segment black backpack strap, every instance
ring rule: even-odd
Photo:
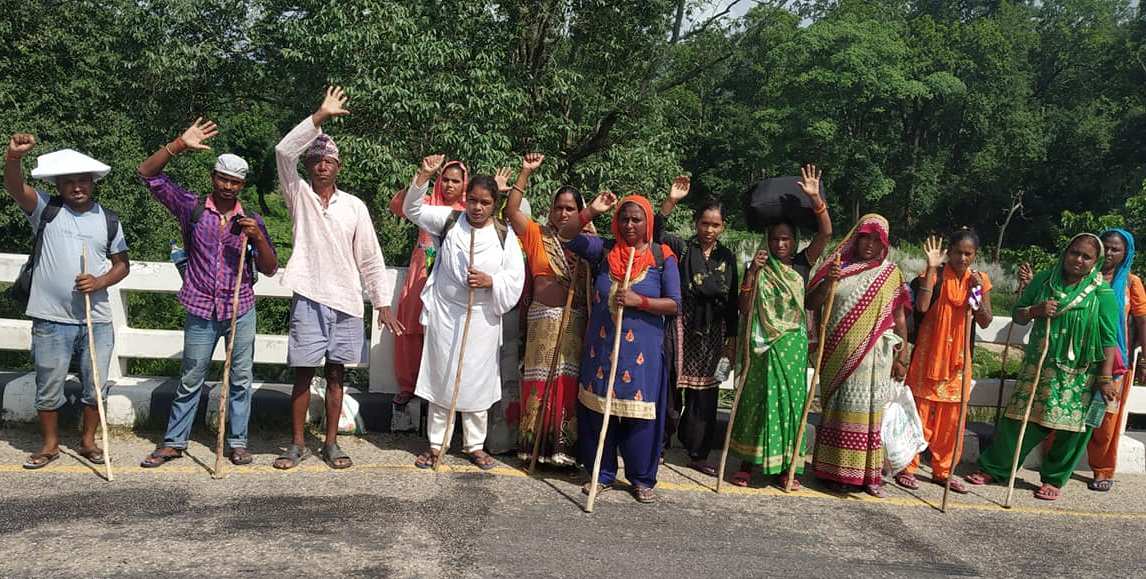
[[[440,243],[444,241],[448,233],[456,224],[463,212],[460,210],[452,210],[441,230],[439,236]]]
[[[104,213],[107,232],[107,243],[106,247],[108,258],[113,254],[113,244],[121,225],[119,217],[116,213],[101,205],[101,209]]]
[[[662,244],[654,242],[650,244],[654,259],[656,268],[663,271],[665,262],[665,256],[663,250]]]
[[[53,221],[59,214],[63,206],[63,199],[58,195],[54,195],[49,198],[41,215],[34,240],[33,248],[33,252],[30,257],[32,261],[33,267],[38,262],[42,253],[44,235],[47,225]]]

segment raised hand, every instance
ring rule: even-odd
[[[526,154],[523,158],[522,167],[522,171],[526,173],[531,173],[538,169],[546,157],[542,154],[533,152]]]
[[[345,107],[348,98],[342,88],[337,86],[329,86],[326,90],[324,99],[318,110],[317,115],[325,120],[327,118],[348,115],[349,111]]]
[[[611,210],[618,200],[616,195],[609,191],[602,192],[591,202],[589,207],[594,214],[599,215],[604,214]]]
[[[801,179],[799,182],[801,189],[812,201],[816,201],[820,199],[820,186],[822,171],[812,164],[801,166]]]
[[[1033,270],[1029,263],[1022,263],[1018,269],[1019,287],[1020,291],[1030,283],[1033,278]]]
[[[769,257],[768,249],[759,249],[756,253],[751,264],[751,272],[754,274],[766,265]]]
[[[218,133],[217,125],[213,122],[199,117],[184,131],[180,137],[181,142],[187,149],[196,150],[210,150],[210,147],[203,142],[219,134]]]
[[[691,182],[690,177],[683,175],[675,177],[671,185],[669,193],[669,197],[674,203],[678,203],[685,198],[689,194],[691,187]]]
[[[20,159],[32,149],[36,145],[36,140],[33,135],[26,133],[16,133],[11,136],[6,155],[8,159]]]
[[[423,158],[420,167],[420,171],[430,175],[434,174],[441,168],[444,163],[445,157],[443,154],[434,154]]]
[[[510,190],[509,180],[512,175],[512,170],[508,167],[502,167],[497,170],[494,176],[494,178],[498,186],[499,192],[503,193]]]
[[[943,257],[942,240],[937,236],[930,236],[925,241],[923,245],[923,250],[927,260],[927,264],[929,268],[938,268],[943,262]]]

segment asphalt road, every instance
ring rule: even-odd
[[[0,575],[17,577],[92,576],[547,576],[558,577],[733,576],[1035,576],[1058,577],[1142,575],[1146,558],[1139,543],[1146,530],[1142,485],[1146,477],[1123,477],[1108,496],[1087,492],[1082,482],[1072,481],[1063,500],[1052,505],[1035,501],[1027,484],[1016,490],[1016,508],[1005,512],[998,504],[1004,493],[998,486],[955,501],[946,515],[936,509],[942,489],[928,484],[916,495],[894,488],[886,500],[831,495],[810,488],[790,497],[773,488],[735,489],[718,496],[711,489],[714,480],[670,463],[663,471],[658,504],[641,506],[619,490],[603,494],[593,515],[581,511],[580,475],[545,472],[534,478],[523,476],[515,460],[484,474],[454,456],[449,471],[438,474],[413,469],[411,452],[421,445],[416,437],[363,437],[343,443],[358,465],[349,471],[333,472],[313,457],[293,472],[277,472],[269,467],[276,447],[272,441],[256,442],[257,465],[232,469],[224,481],[210,478],[211,451],[197,443],[191,456],[151,472],[134,466],[154,442],[133,436],[117,436],[112,444],[118,468],[115,482],[106,482],[88,465],[69,455],[43,471],[25,472],[18,465],[35,440],[30,432],[0,429]]]

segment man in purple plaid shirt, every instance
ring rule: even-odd
[[[232,464],[249,465],[253,459],[247,448],[247,429],[250,412],[254,343],[256,324],[253,267],[268,277],[277,271],[277,257],[262,219],[256,212],[245,212],[238,196],[245,184],[248,163],[236,155],[224,154],[218,157],[212,176],[213,193],[201,201],[198,195],[179,186],[161,170],[176,155],[186,150],[209,150],[203,142],[219,133],[215,123],[198,119],[179,138],[163,146],[139,166],[138,173],[152,193],[179,221],[188,258],[184,282],[178,297],[187,311],[184,333],[181,383],[176,393],[163,443],[140,463],[144,467],[157,467],[183,455],[197,410],[203,385],[219,338],[235,339],[230,380],[228,445]],[[240,257],[249,245],[253,250],[240,284],[238,310],[232,312],[232,300]],[[234,337],[229,336],[232,316],[237,316]]]

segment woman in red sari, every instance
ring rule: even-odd
[[[417,242],[412,252],[406,277],[399,298],[397,317],[404,331],[395,337],[394,368],[400,391],[394,399],[395,405],[404,405],[413,398],[421,360],[424,330],[419,321],[423,306],[420,294],[426,283],[428,272],[427,267],[432,261],[433,243],[429,234],[419,229]],[[444,165],[435,182],[432,192],[425,201],[426,206],[450,206],[457,210],[464,210],[464,193],[468,179],[467,167],[459,161],[451,161]],[[405,217],[402,209],[405,192],[404,188],[396,194],[390,204],[391,213],[401,218]]]

